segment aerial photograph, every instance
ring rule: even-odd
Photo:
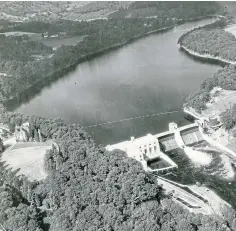
[[[0,231],[236,231],[236,1],[161,1],[0,1]]]

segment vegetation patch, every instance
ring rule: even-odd
[[[190,96],[186,99],[185,107],[191,107],[198,111],[199,112],[201,112],[207,108],[206,105],[210,100],[211,99],[210,92],[214,87],[220,87],[225,90],[236,90],[236,67],[233,65],[228,65],[230,66],[225,66],[225,67],[218,70],[213,76],[208,78],[201,84],[200,89],[192,94],[188,95]]]
[[[48,151],[51,147],[52,146],[45,144],[30,143],[26,143],[19,146],[18,147],[18,143],[11,148],[7,150],[2,154],[1,161],[5,162],[6,168],[12,169],[12,171],[19,170],[16,175],[23,175],[27,177],[30,181],[38,180],[39,181],[45,179],[47,175],[46,174],[44,170],[44,159],[47,149]]]
[[[0,75],[0,102],[4,102],[17,97],[23,92],[35,86],[39,88],[46,85],[54,79],[58,78],[75,67],[79,63],[100,54],[130,42],[145,35],[163,28],[169,28],[179,23],[189,19],[203,17],[220,12],[220,6],[213,2],[199,3],[195,2],[191,3],[183,2],[174,3],[170,2],[160,2],[156,3],[146,2],[144,3],[120,4],[120,12],[128,10],[128,18],[120,18],[105,20],[81,21],[71,21],[62,19],[47,21],[31,20],[22,22],[5,24],[0,30],[4,33],[17,31],[20,32],[36,33],[36,35],[30,35],[10,36],[6,37],[3,33],[0,37],[0,72],[13,77],[8,78],[4,75]],[[111,3],[100,2],[83,5],[78,11],[79,13],[95,11],[96,12],[108,7],[114,11],[119,5]],[[46,33],[49,35],[64,33],[68,41],[51,40],[51,44],[48,39],[42,40],[33,38]],[[72,3],[67,5],[62,3],[49,3],[44,6],[48,5],[54,9],[57,5],[62,8],[72,6]],[[79,43],[75,44],[71,40],[79,38],[77,36],[87,36]],[[31,5],[19,6],[28,8],[27,9],[39,7],[39,4],[33,3]],[[53,51],[52,47],[58,46],[62,45]]]
[[[112,230],[116,231],[125,230],[158,230],[162,231],[171,230],[181,231],[186,230],[205,230],[209,227],[214,231],[227,230],[224,220],[218,217],[190,213],[165,195],[155,176],[144,171],[140,163],[133,159],[128,158],[124,152],[117,150],[109,152],[102,147],[96,145],[88,134],[79,125],[69,125],[58,119],[46,119],[34,116],[30,117],[21,114],[2,112],[1,119],[11,127],[18,123],[28,121],[30,122],[30,134],[33,139],[35,130],[40,129],[42,136],[46,139],[53,139],[58,144],[59,150],[54,147],[46,154],[44,164],[48,177],[43,181],[30,182],[25,178],[20,179],[11,171],[1,165],[0,210],[0,222],[6,230],[35,230],[39,231],[46,230],[56,231],[75,230]],[[229,212],[226,216],[232,231],[235,223]]]

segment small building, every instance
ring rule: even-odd
[[[215,130],[219,128],[220,126],[221,128],[222,123],[220,121],[219,117],[215,116],[211,116],[213,117],[209,117],[208,120],[208,125],[211,129]]]
[[[210,117],[209,120],[209,126],[214,127],[219,125],[219,123],[220,123],[216,117]]]
[[[150,134],[146,134],[148,135],[135,139],[133,136],[129,141],[125,141],[117,144],[111,145],[109,145],[105,148],[109,151],[111,151],[117,149],[123,150],[127,155],[129,157],[135,159],[141,163],[145,171],[151,171],[158,172],[169,169],[168,170],[179,167],[173,162],[173,161],[160,150],[160,147],[158,139],[154,136]],[[151,167],[148,165],[151,163]]]
[[[220,126],[221,128],[222,123],[220,122],[219,117],[215,116],[211,116],[213,117],[205,117],[199,120],[199,125],[204,129],[211,129],[215,130],[219,128]]]
[[[29,123],[27,122],[28,123],[24,123],[21,125],[16,125],[15,128],[15,137],[17,142],[27,142],[29,139]]]
[[[178,129],[178,125],[176,123],[172,122],[170,123],[169,124],[169,131],[176,131]]]

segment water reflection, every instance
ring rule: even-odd
[[[75,70],[69,73],[41,91],[34,95],[37,89],[21,97],[17,102],[17,109],[12,107],[13,110],[31,115],[34,114],[46,117],[60,117],[70,123],[78,123],[84,126],[132,117],[169,111],[178,109],[180,112],[173,115],[169,115],[130,121],[102,126],[94,128],[89,128],[88,131],[97,143],[107,144],[116,142],[127,139],[131,136],[137,137],[150,133],[156,134],[167,129],[169,122],[174,121],[180,126],[189,123],[185,120],[181,110],[184,99],[192,92],[196,90],[204,79],[212,75],[220,67],[218,66],[194,61],[178,49],[177,42],[178,38],[186,31],[194,27],[208,23],[213,20],[207,19],[202,21],[187,23],[180,26],[176,29],[164,33],[151,35],[119,49],[78,65]]]

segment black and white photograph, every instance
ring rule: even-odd
[[[56,1],[0,1],[0,231],[236,231],[236,1]]]

